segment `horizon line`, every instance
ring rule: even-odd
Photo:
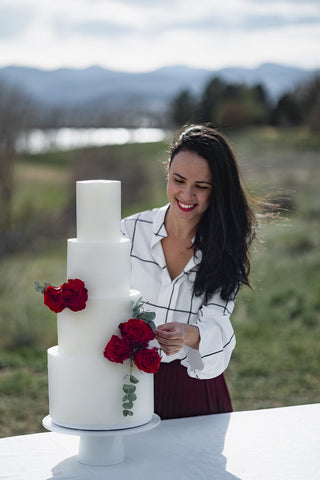
[[[320,66],[310,67],[306,67],[295,64],[269,61],[265,61],[252,66],[236,65],[232,64],[215,68],[194,66],[185,64],[168,64],[151,69],[145,70],[125,70],[108,67],[93,63],[87,66],[64,66],[48,68],[47,67],[16,63],[0,65],[0,70],[7,68],[23,68],[48,72],[52,72],[62,70],[71,70],[78,71],[94,69],[94,68],[109,71],[120,73],[135,74],[140,74],[149,73],[172,68],[177,68],[193,70],[204,70],[209,72],[213,72],[228,69],[234,69],[255,70],[264,66],[270,65],[279,67],[292,68],[312,72],[320,71]]]

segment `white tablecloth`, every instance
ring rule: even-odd
[[[79,441],[78,437],[49,432],[0,439],[0,479],[21,480],[104,480],[108,479],[171,480],[189,479],[206,480],[320,480],[320,404],[309,405],[223,414],[164,421],[153,430],[124,437],[125,459],[123,463],[111,466],[88,466],[80,464],[77,459]]]

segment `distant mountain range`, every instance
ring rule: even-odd
[[[111,109],[138,108],[142,111],[164,111],[167,107],[169,100],[183,89],[189,89],[196,94],[200,92],[208,80],[217,76],[229,83],[244,83],[249,85],[262,84],[265,88],[271,100],[275,100],[285,92],[292,90],[299,84],[312,78],[315,74],[319,74],[319,70],[309,70],[275,64],[267,63],[253,69],[233,67],[216,70],[198,69],[182,66],[165,67],[154,71],[143,73],[135,73],[114,71],[95,66],[83,69],[75,69],[63,68],[49,71],[21,66],[9,66],[0,68],[0,79],[18,87],[46,106],[63,106],[76,107],[91,104],[104,105]]]

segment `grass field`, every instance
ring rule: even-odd
[[[261,219],[259,237],[252,249],[252,270],[251,279],[254,289],[242,288],[232,319],[238,341],[226,375],[235,411],[320,402],[320,249],[320,173],[319,164],[320,140],[305,130],[281,131],[267,128],[230,135],[247,183],[254,194],[276,200],[287,209],[272,219]],[[23,231],[26,240],[1,260],[0,291],[0,437],[42,431],[41,420],[48,412],[46,357],[46,348],[56,343],[56,316],[42,305],[42,298],[33,290],[33,280],[47,280],[54,284],[63,283],[66,272],[66,238],[75,235],[74,214],[75,178],[119,178],[123,184],[123,215],[165,202],[165,175],[162,163],[166,157],[167,145],[163,143],[144,145],[129,145],[24,157],[16,165],[13,213],[16,232]]]

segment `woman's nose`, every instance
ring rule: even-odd
[[[185,201],[189,200],[189,201],[193,199],[194,197],[194,191],[192,187],[193,186],[184,185],[182,192],[182,196]]]

